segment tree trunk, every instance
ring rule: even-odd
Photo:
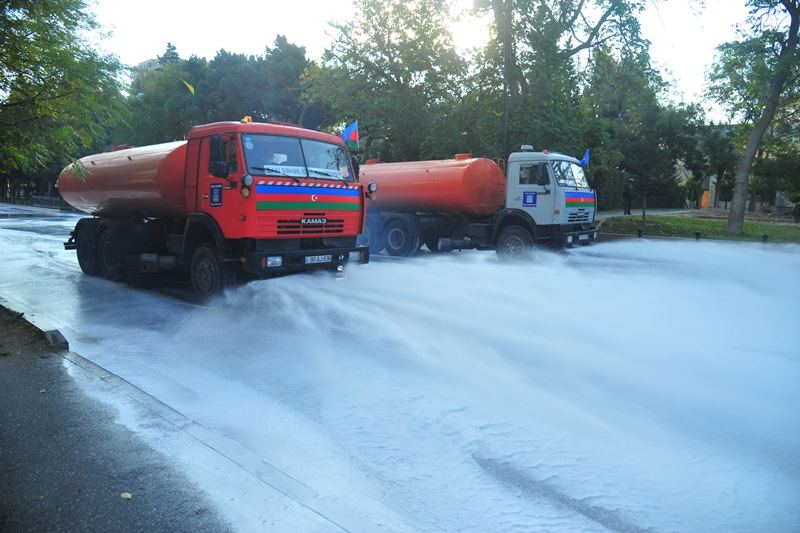
[[[745,204],[747,192],[748,179],[756,153],[767,128],[774,117],[782,90],[793,66],[792,60],[798,41],[798,27],[800,23],[800,12],[795,4],[795,9],[791,9],[784,3],[791,16],[791,20],[787,40],[780,53],[778,63],[778,67],[775,77],[771,80],[769,94],[762,114],[751,132],[745,149],[737,164],[733,196],[726,231],[733,234],[743,234]]]
[[[757,200],[757,196],[755,193],[751,193],[748,208],[747,210],[750,212],[754,212],[756,210]]]

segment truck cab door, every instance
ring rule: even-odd
[[[211,143],[208,137],[203,138],[200,146],[196,193],[197,197],[196,210],[209,215],[217,222],[225,236],[231,238],[238,237],[242,231],[242,216],[244,212],[244,201],[239,190],[239,158],[237,154],[238,141],[235,134],[222,135],[222,154],[227,166],[228,173],[226,178],[215,176],[212,171],[212,156],[210,147]]]
[[[533,218],[537,225],[553,224],[555,199],[556,194],[551,175],[549,165],[546,161],[536,161],[526,162],[515,162],[509,165],[508,176],[508,190],[506,204],[508,208],[521,209],[525,211]]]

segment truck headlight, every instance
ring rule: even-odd
[[[361,252],[359,251],[350,251],[349,254],[349,258],[348,258],[350,262],[357,262],[361,260]]]
[[[281,267],[282,265],[282,256],[268,256],[267,259],[267,267]]]
[[[573,241],[573,236],[568,234],[566,242],[569,244],[571,244]]]

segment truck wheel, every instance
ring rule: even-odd
[[[533,249],[533,238],[528,230],[520,226],[512,225],[504,229],[497,240],[496,249],[497,254],[500,259],[523,259],[531,256]]]
[[[420,237],[418,232],[411,222],[406,218],[390,218],[384,225],[383,232],[385,243],[385,248],[388,253],[393,256],[403,257],[413,255],[420,247]]]
[[[77,257],[81,270],[88,275],[97,276],[100,272],[100,268],[98,260],[98,249],[90,231],[89,230],[79,231],[76,239]]]
[[[104,278],[113,281],[122,281],[124,272],[123,265],[114,231],[108,227],[101,232],[98,242],[98,249],[99,269]]]
[[[224,264],[216,252],[214,246],[208,243],[203,243],[198,246],[192,257],[190,271],[191,281],[195,295],[200,300],[204,300],[228,287],[235,285],[237,277],[237,271],[233,266]]]
[[[359,244],[366,244],[370,250],[370,254],[378,254],[383,250],[384,246],[383,240],[381,238],[381,230],[378,223],[366,223],[363,232],[359,237]]]

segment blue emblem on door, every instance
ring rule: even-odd
[[[217,207],[222,206],[222,183],[215,183],[210,185],[210,201],[209,203],[211,207]]]
[[[523,207],[536,207],[537,203],[537,192],[523,192]]]

